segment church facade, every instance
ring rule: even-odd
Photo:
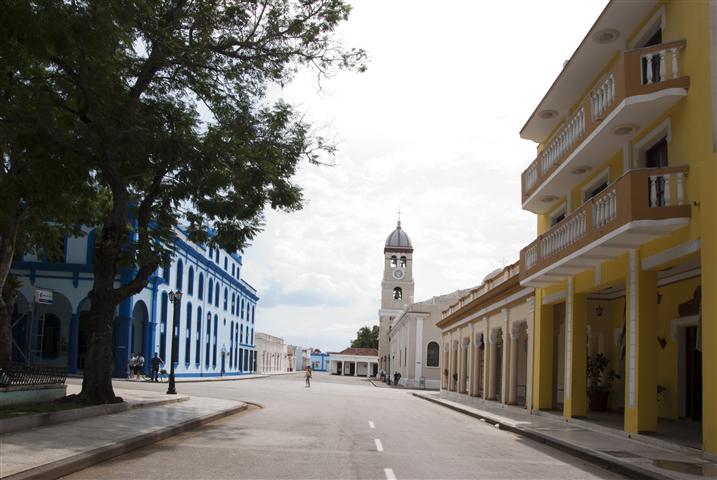
[[[379,312],[379,368],[385,372],[388,380],[397,372],[401,375],[399,384],[413,388],[423,387],[431,389],[439,389],[441,382],[441,330],[435,325],[441,318],[443,311],[459,299],[461,292],[457,292],[432,298],[421,302],[414,302],[413,253],[413,246],[409,236],[403,229],[399,220],[395,229],[389,235],[384,246],[384,271],[381,287],[381,308]]]

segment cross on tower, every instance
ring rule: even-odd
[[[400,225],[401,218],[401,214],[400,205],[399,208],[397,212],[396,212],[398,216],[398,221]]]

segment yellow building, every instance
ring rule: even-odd
[[[608,4],[521,130],[521,137],[538,143],[536,158],[522,174],[522,208],[537,214],[537,238],[520,252],[520,285],[535,288],[534,368],[532,409],[559,409],[565,417],[583,417],[633,433],[652,432],[658,437],[703,449],[708,456],[717,455],[717,112],[717,1],[649,1],[634,2],[613,1]],[[602,374],[588,378],[586,365],[597,361],[600,353],[609,361]],[[606,412],[599,412],[600,392],[610,390]]]

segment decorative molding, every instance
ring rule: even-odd
[[[542,299],[542,304],[545,305],[553,304],[565,299],[566,298],[566,294],[565,290],[561,290],[561,291],[555,293],[551,295],[544,296]]]
[[[700,251],[701,245],[700,239],[699,238],[681,244],[645,258],[641,260],[641,270],[651,270],[678,258]]]
[[[673,341],[677,341],[678,329],[687,327],[698,326],[699,322],[699,315],[690,315],[692,316],[681,317],[674,319],[670,322],[671,330],[671,336]]]

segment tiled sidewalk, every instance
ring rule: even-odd
[[[47,478],[56,478],[99,462],[233,413],[246,409],[246,404],[228,400],[192,397],[185,401],[144,408],[136,408],[122,412],[0,435],[0,477],[4,479]],[[141,392],[129,392],[118,390],[119,395],[125,394],[128,401],[145,401],[157,393]]]
[[[697,453],[689,453],[681,448],[670,449],[650,444],[616,433],[612,434],[602,429],[590,429],[584,422],[580,424],[570,423],[549,416],[533,415],[525,410],[451,392],[431,393],[415,392],[415,396],[434,402],[507,430],[556,447],[619,472],[636,478],[679,479],[717,478],[717,463],[705,459]]]

